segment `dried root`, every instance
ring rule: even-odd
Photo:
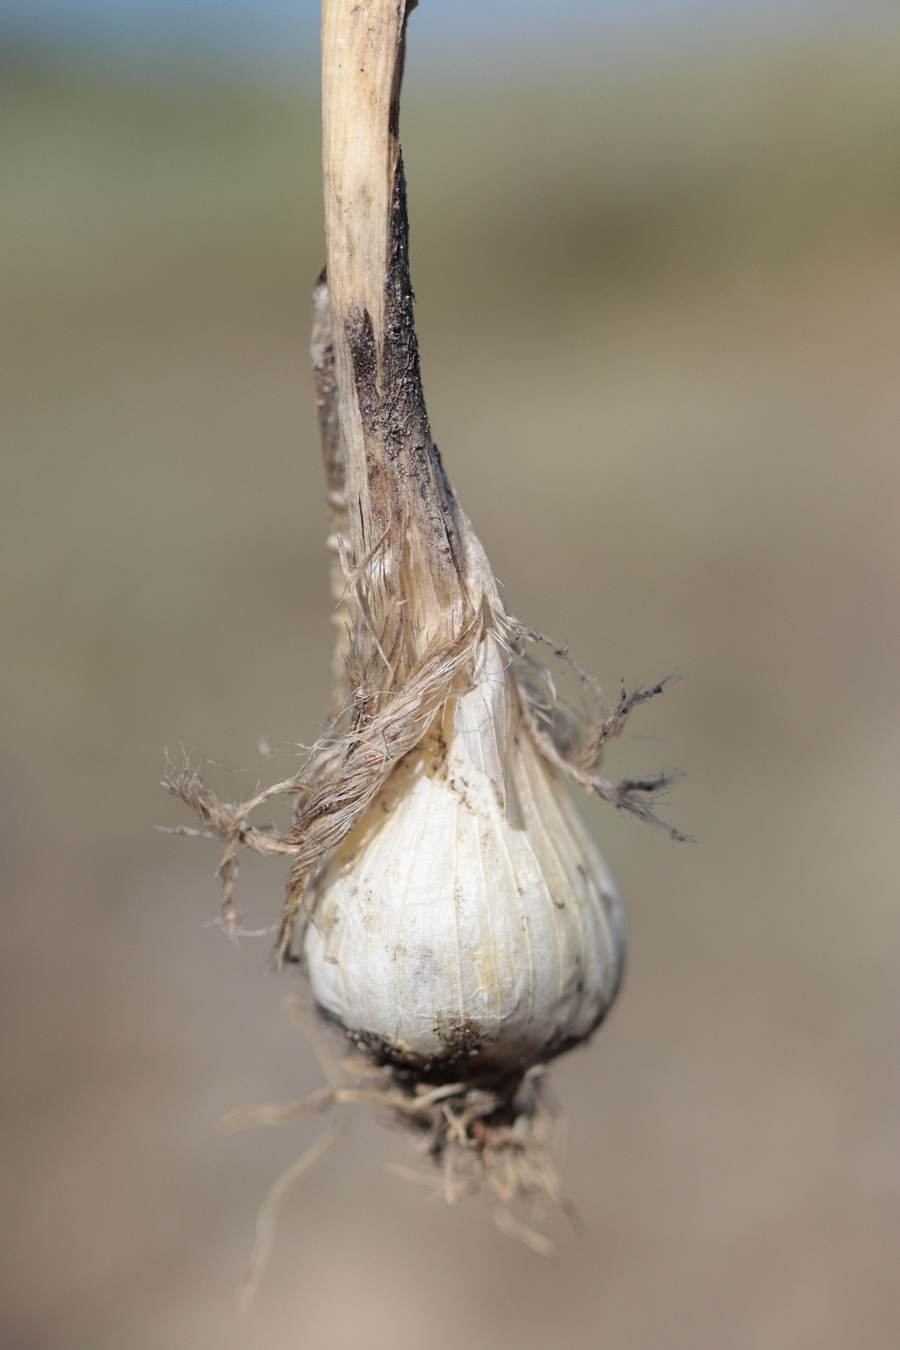
[[[350,1108],[363,1106],[381,1110],[418,1136],[417,1151],[438,1166],[437,1175],[387,1163],[384,1169],[401,1179],[423,1187],[452,1204],[464,1198],[486,1193],[495,1197],[494,1220],[500,1230],[541,1255],[552,1255],[553,1244],[540,1230],[519,1217],[521,1207],[548,1204],[571,1215],[571,1207],[563,1196],[557,1165],[556,1122],[543,1091],[544,1068],[533,1068],[509,1091],[489,1084],[460,1083],[432,1086],[419,1082],[399,1083],[389,1069],[377,1069],[365,1058],[351,1056],[336,1065],[299,1005],[292,1000],[285,1005],[292,1021],[312,1044],[330,1083],[304,1099],[286,1104],[249,1106],[229,1113],[219,1125],[224,1134],[249,1127],[278,1125],[333,1109],[337,1113],[314,1143],[273,1183],[260,1208],[253,1252],[237,1298],[239,1309],[246,1310],[255,1294],[273,1248],[277,1215],[292,1189],[320,1162],[350,1122]]]
[[[520,688],[523,711],[532,736],[547,763],[589,793],[610,802],[618,808],[666,831],[673,840],[685,841],[688,837],[660,818],[655,809],[665,793],[680,777],[679,773],[665,771],[647,778],[611,780],[596,774],[606,746],[621,735],[633,709],[664,691],[676,677],[669,676],[647,689],[637,688],[629,692],[623,684],[616,703],[604,707],[602,691],[596,680],[571,661],[567,648],[553,647],[554,656],[565,661],[594,696],[597,707],[596,715],[588,721],[558,696],[550,669],[528,655],[520,659]],[[554,645],[532,629],[517,624],[517,631],[526,640]]]

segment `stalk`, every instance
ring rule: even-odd
[[[481,599],[483,558],[468,557],[467,532],[432,439],[422,390],[409,275],[406,187],[398,134],[400,89],[409,6],[401,0],[324,0],[322,30],[323,88],[323,148],[327,265],[338,416],[343,450],[346,499],[354,506],[347,519],[347,559],[352,569],[366,559],[373,626],[394,674],[406,675],[433,643],[452,641],[472,619]]]

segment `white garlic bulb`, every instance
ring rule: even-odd
[[[522,721],[517,692],[501,645],[490,635],[483,639],[472,689],[451,700],[418,746],[401,760],[359,822],[330,859],[316,885],[303,948],[315,999],[321,1008],[378,1058],[420,1069],[445,1065],[456,1075],[519,1072],[585,1038],[599,1022],[616,994],[624,955],[624,926],[619,898],[603,862],[562,789],[543,762]]]

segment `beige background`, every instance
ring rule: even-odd
[[[322,258],[315,91],[192,72],[67,69],[24,60],[5,72],[0,280],[5,336],[3,787],[3,1345],[15,1350],[205,1350],[243,1347],[678,1350],[842,1350],[897,1342],[900,1220],[897,781],[900,348],[900,40],[896,31],[837,27],[774,44],[711,47],[610,69],[595,52],[544,76],[501,66],[493,84],[416,68],[415,15],[404,118],[425,385],[443,459],[519,616],[560,638],[610,687],[679,670],[685,678],[635,719],[613,768],[686,767],[668,814],[698,842],[683,846],[599,807],[585,809],[625,893],[633,942],[622,1001],[594,1044],[555,1066],[552,1082],[570,1123],[566,1177],[582,1229],[548,1218],[559,1254],[546,1262],[498,1233],[478,1200],[451,1210],[381,1170],[382,1161],[412,1161],[409,1140],[362,1118],[288,1206],[273,1263],[249,1317],[236,1323],[230,1310],[265,1187],[315,1136],[319,1122],[220,1139],[213,1125],[232,1105],[300,1096],[322,1081],[309,1051],[279,1010],[293,977],[266,974],[267,939],[232,948],[216,930],[215,846],[155,833],[185,816],[158,788],[164,746],[195,748],[221,791],[239,793],[295,763],[289,745],[314,738],[326,695],[329,637],[324,505],[306,355],[307,294]],[[242,872],[244,908],[260,928],[274,922],[282,880],[275,862]],[[273,765],[259,755],[259,737],[283,747]]]

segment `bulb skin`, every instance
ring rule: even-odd
[[[399,763],[354,830],[332,856],[316,883],[304,943],[304,955],[316,1004],[360,1044],[391,1064],[422,1070],[446,1069],[449,1077],[518,1073],[587,1038],[615,999],[624,961],[625,941],[621,902],[603,861],[562,788],[538,754],[519,715],[515,688],[496,651],[489,648],[475,688],[451,701],[419,745]]]

